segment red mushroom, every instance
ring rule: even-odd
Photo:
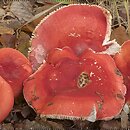
[[[7,117],[13,106],[14,102],[14,97],[12,89],[10,85],[0,76],[0,122],[1,122]]]
[[[31,65],[29,61],[23,54],[18,51],[14,49],[8,48],[4,48],[0,49],[0,76],[6,80],[11,86],[13,90],[15,98],[16,97],[22,92],[22,84],[25,79],[29,77],[29,76],[32,72],[32,70]]]
[[[91,48],[96,51],[102,51],[106,49],[106,46],[104,46],[109,39],[109,38],[111,31],[111,26],[110,28],[111,22],[111,16],[109,12],[105,9],[99,6],[93,5],[87,5],[83,4],[85,5],[72,5],[66,6],[50,14],[47,18],[43,19],[39,25],[37,27],[34,32],[34,35],[31,42],[32,43],[30,56],[30,60],[32,64],[34,69],[38,68],[40,64],[42,64],[44,59],[45,59],[47,53],[51,50],[58,47],[59,48],[63,48],[61,47],[67,46],[71,47],[77,55],[81,54],[85,49],[90,48]]]
[[[122,46],[121,47],[121,51],[120,49],[119,53],[117,53],[114,57],[115,62],[117,66],[123,75],[124,79],[124,83],[127,87],[126,100],[126,101],[130,103],[130,40],[129,40],[125,42],[124,42]]]
[[[49,118],[66,119],[80,119],[92,121],[105,119],[105,120],[113,118],[119,114],[124,104],[125,100],[124,96],[126,92],[126,88],[123,84],[123,80],[121,75],[117,74],[117,69],[115,65],[114,61],[109,55],[105,54],[97,54],[90,50],[86,50],[83,54],[76,58],[70,58],[75,56],[70,51],[64,50],[60,51],[55,49],[54,54],[51,53],[48,63],[44,64],[33,74],[24,82],[24,88],[23,90],[25,99],[28,103],[37,113]],[[56,61],[52,59],[57,55],[58,52],[61,59],[56,57]],[[67,53],[67,56],[63,56],[62,54]]]
[[[69,47],[64,47],[63,49],[57,48],[56,48],[50,52],[47,56],[46,61],[47,62],[54,65],[62,58],[63,59],[64,58],[68,58],[76,60],[77,59],[78,61],[78,58],[72,51]]]

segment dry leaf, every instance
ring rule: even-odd
[[[51,126],[50,126],[45,122],[39,123],[41,122],[35,121],[24,120],[24,121],[20,123],[16,123],[14,127],[15,127],[15,130],[51,130]]]
[[[64,129],[62,124],[51,121],[48,121],[48,122],[51,126],[53,130],[66,130]]]
[[[35,1],[39,4],[45,4],[45,1],[41,0],[37,0]]]
[[[16,48],[21,52],[27,57],[28,55],[28,49],[30,45],[29,43],[30,39],[30,36],[27,34],[23,32],[21,32],[18,37],[18,41],[17,44],[18,44]]]
[[[4,16],[5,14],[5,10],[1,8],[0,9],[0,17]]]
[[[14,34],[14,30],[13,29],[6,26],[0,25],[0,35],[5,34],[12,34],[10,35]]]
[[[10,11],[19,19],[19,22],[20,20],[22,24],[23,23],[29,20],[33,17],[32,10],[32,6],[30,2],[28,1],[13,1],[10,7]]]
[[[121,128],[121,124],[120,126],[121,123],[119,121],[115,120],[112,120],[108,121],[102,121],[100,125],[100,127],[101,129],[99,130],[117,130]]]
[[[4,15],[3,20],[10,20],[17,19],[13,14],[12,12],[8,12]]]
[[[123,26],[119,26],[119,27],[114,29],[112,32],[111,36],[111,40],[116,39],[116,40],[121,46],[124,42],[125,41],[127,40],[130,39],[127,34],[126,31],[126,30]]]
[[[33,31],[38,24],[46,15],[47,14],[48,14],[53,11],[60,7],[62,4],[63,3],[59,3],[55,5],[48,9],[41,12],[33,17],[31,18],[33,19],[31,19],[26,23],[23,25],[22,30],[29,32],[33,32]]]
[[[1,125],[1,129],[0,130],[14,130],[13,125],[10,123],[6,123],[8,124],[3,124]]]
[[[128,29],[128,34],[130,38],[130,20],[129,18]]]
[[[15,48],[16,39],[15,35],[9,34],[2,34],[0,37],[0,41],[3,46],[4,47],[8,47]]]
[[[88,128],[90,124],[90,122],[85,120],[86,121],[76,120],[75,119],[74,124],[75,126],[80,129],[83,130]]]
[[[20,21],[19,21],[16,19],[12,19],[10,20],[4,20],[4,25],[15,30],[18,30],[16,29],[20,28],[21,24]]]
[[[50,8],[56,4],[45,4],[44,6],[38,7],[36,8],[34,14],[35,12],[35,15],[40,13],[41,12]]]
[[[29,106],[24,106],[21,111],[22,116],[25,118],[27,118],[27,116],[29,116],[31,112],[31,110]]]
[[[121,114],[121,127],[125,129],[126,127],[127,129],[128,123],[128,114],[124,111],[122,111]]]

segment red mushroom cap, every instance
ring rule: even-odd
[[[80,119],[92,121],[104,119],[110,119],[119,114],[124,104],[125,100],[124,96],[126,92],[126,88],[123,84],[122,76],[117,74],[117,69],[115,65],[114,61],[109,55],[105,54],[97,54],[87,49],[78,59],[73,59],[69,57],[71,56],[65,57],[61,57],[61,59],[57,59],[57,63],[55,65],[49,64],[45,64],[40,67],[38,71],[37,71],[27,79],[24,83],[24,95],[25,99],[32,108],[34,108],[36,112],[42,115],[50,118],[67,119]],[[53,55],[57,54],[56,49]],[[64,50],[59,53],[65,52]],[[48,61],[52,63],[52,61]]]
[[[12,89],[10,85],[0,76],[0,122],[1,122],[7,117],[13,106],[14,102],[14,97]]]
[[[37,27],[34,32],[34,36],[32,39],[31,43],[32,43],[30,56],[30,60],[32,64],[34,69],[37,69],[40,64],[42,64],[43,60],[48,52],[49,51],[55,48],[61,48],[65,46],[68,46],[72,48],[77,55],[81,54],[85,49],[90,48],[91,48],[96,51],[101,51],[105,49],[106,49],[106,47],[102,45],[105,44],[109,39],[109,38],[111,31],[111,26],[110,28],[111,22],[111,16],[109,12],[105,9],[99,6],[93,5],[87,5],[83,4],[85,5],[72,5],[66,6],[54,12],[44,19],[41,22]]]
[[[122,45],[120,50],[119,53],[117,53],[114,57],[115,62],[117,66],[123,75],[124,79],[124,84],[126,85],[127,89],[126,97],[126,101],[130,103],[130,40],[127,41],[122,44],[124,45]]]
[[[47,55],[46,62],[50,63],[54,65],[61,59],[68,58],[75,60],[78,60],[78,58],[72,51],[69,47],[64,47],[63,49],[57,48],[56,48],[53,50]]]
[[[22,86],[24,80],[29,77],[29,76],[32,72],[32,70],[31,65],[29,61],[23,54],[16,50],[11,48],[4,48],[0,49],[0,76],[6,80],[11,86],[13,90],[15,98],[16,97],[22,92],[22,88],[23,84]]]

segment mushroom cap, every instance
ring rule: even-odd
[[[31,51],[29,55],[30,60],[34,69],[36,70],[43,61],[45,58],[47,53],[51,50],[58,47],[59,48],[63,48],[64,46],[68,46],[72,48],[77,55],[81,54],[85,49],[90,48],[94,50],[95,51],[102,51],[106,49],[106,46],[104,46],[109,39],[111,31],[111,16],[109,12],[105,9],[99,6],[93,5],[88,5],[82,4],[80,5],[71,5],[63,7],[56,11],[55,11],[41,21],[39,25],[36,28],[33,34],[34,36],[32,37],[31,44]]]
[[[10,85],[0,76],[0,122],[1,122],[6,118],[13,107],[14,101],[14,97],[12,89]]]
[[[22,92],[23,85],[23,81],[27,78],[29,77],[29,76],[32,72],[32,70],[31,65],[29,61],[23,54],[16,50],[11,48],[4,48],[0,49],[0,76],[6,80],[11,86],[13,90],[15,98],[16,97]]]
[[[126,85],[127,89],[126,97],[126,101],[130,103],[130,40],[127,41],[122,44],[120,51],[114,56],[114,58],[115,62],[120,71],[123,75],[124,79],[124,84]]]
[[[113,59],[109,55],[105,54],[97,54],[90,50],[86,50],[84,53],[75,59],[76,58],[70,58],[70,55],[73,57],[74,53],[71,53],[69,56],[70,51],[68,52],[68,56],[60,54],[61,58],[56,58],[56,62],[51,57],[53,57],[52,52],[51,54],[48,63],[44,64],[33,74],[24,82],[24,88],[23,90],[25,99],[27,102],[37,113],[49,118],[64,119],[79,119],[92,121],[99,120],[106,120],[111,119],[119,114],[124,104],[125,100],[124,96],[126,92],[126,89],[124,85],[122,76],[116,73],[117,69]],[[53,52],[55,57],[59,51],[55,49]],[[61,53],[65,53],[66,49],[59,52]]]
[[[57,48],[53,49],[47,56],[46,58],[46,62],[50,64],[54,64],[53,65],[57,64],[58,61],[62,58],[62,59],[65,58],[69,58],[74,60],[78,60],[78,58],[70,48],[66,46],[66,47],[61,48],[63,49]]]

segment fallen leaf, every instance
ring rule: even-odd
[[[118,27],[114,29],[113,30],[111,36],[111,40],[116,39],[116,40],[121,46],[124,42],[125,41],[127,40],[130,39],[127,34],[125,27],[121,26]]]
[[[10,7],[10,11],[19,19],[19,22],[20,20],[22,24],[23,23],[29,20],[33,17],[32,10],[32,6],[30,2],[28,1],[13,1]]]
[[[6,11],[4,9],[0,8],[0,17],[3,17],[4,16]]]
[[[62,124],[51,121],[48,121],[48,122],[51,126],[53,130],[65,130],[62,125]]]
[[[100,126],[101,129],[99,130],[113,130],[111,129],[116,130],[117,130],[121,128],[121,123],[119,121],[115,120],[111,120],[109,121],[101,121]]]
[[[128,34],[130,38],[130,20],[129,18],[128,29]]]
[[[24,32],[21,32],[18,37],[17,45],[16,48],[27,57],[28,55],[28,50],[30,46],[29,40],[30,42],[30,36]]]
[[[46,5],[42,6],[36,8],[34,14],[35,12],[35,15],[40,13],[41,12],[50,8],[56,4],[44,4]]]
[[[27,116],[29,116],[31,112],[30,107],[28,106],[24,106],[21,111],[22,116],[25,118],[27,118]]]
[[[10,12],[8,12],[3,16],[3,20],[9,20],[16,19],[16,18],[13,13],[9,11]]]
[[[67,0],[54,0],[57,2],[62,2],[64,4],[72,4],[74,2],[70,0],[71,1]]]
[[[21,28],[23,31],[32,32],[33,32],[33,31],[35,28],[44,17],[51,12],[55,10],[61,6],[62,6],[62,3],[59,3],[55,5],[48,9],[43,11],[38,14],[36,14],[36,15],[31,18],[33,19],[31,19],[22,26]]]
[[[44,5],[45,3],[45,1],[41,0],[36,0],[35,3],[35,5]]]
[[[16,40],[17,40],[15,35],[9,34],[2,34],[0,37],[0,42],[3,46],[4,47],[16,48],[15,47]]]
[[[12,34],[10,35],[14,34],[14,30],[13,29],[6,26],[0,25],[0,35],[5,34]]]
[[[13,125],[10,123],[6,123],[8,124],[2,124],[0,130],[14,130]]]
[[[128,114],[124,111],[122,111],[121,114],[121,127],[124,129],[126,129],[128,125]]]
[[[9,20],[4,20],[4,26],[8,26],[6,27],[11,28],[14,30],[16,30],[21,27],[21,25],[20,21],[19,21],[16,19],[7,19]]]
[[[74,121],[74,123],[77,128],[83,130],[81,129],[85,130],[83,129],[88,129],[88,128],[90,124],[90,122],[88,121],[83,121],[78,120]]]
[[[33,121],[25,120],[24,121],[20,123],[16,123],[14,127],[15,127],[15,130],[53,130],[50,128],[52,127],[48,125],[47,122],[43,122],[41,123],[37,121]]]

